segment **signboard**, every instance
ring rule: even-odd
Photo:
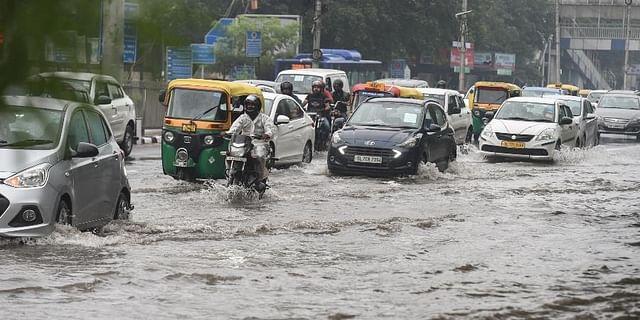
[[[137,56],[137,32],[135,23],[135,19],[137,15],[138,11],[138,4],[133,2],[125,1],[124,6],[124,36],[123,59],[123,63],[135,63]]]
[[[260,57],[262,50],[262,45],[261,32],[253,31],[247,31],[246,36],[246,48],[245,46],[246,57]]]
[[[99,64],[100,62],[100,56],[99,52],[100,48],[100,39],[98,38],[87,38],[87,42],[89,51],[89,61],[87,61],[91,64]]]
[[[189,47],[167,47],[166,52],[166,73],[165,77],[167,81],[182,78],[192,78],[192,60],[191,51]]]
[[[488,52],[474,52],[474,67],[477,68],[482,68],[487,69],[492,67],[493,65],[493,57],[492,53]]]
[[[631,75],[640,75],[640,64],[631,64],[633,65],[629,65],[626,71],[626,74]]]
[[[500,75],[504,75],[508,76],[512,75],[512,70],[510,69],[497,69],[497,74]]]
[[[215,64],[214,45],[204,44],[191,44],[191,48],[192,64],[207,65]]]
[[[459,48],[460,43],[454,40],[453,45],[455,45],[451,48],[450,59],[450,67],[454,67],[458,66],[459,67],[461,63],[461,48]],[[473,68],[474,64],[474,49],[472,43],[466,43],[465,62],[465,67]]]
[[[494,65],[496,69],[504,69],[515,70],[516,64],[516,55],[514,54],[495,53],[495,56]]]
[[[256,77],[255,70],[255,66],[251,65],[237,65],[235,66],[234,66],[231,73],[231,77],[235,80],[240,80],[255,79]]]
[[[405,71],[405,67],[407,66],[406,60],[404,59],[392,59],[390,65],[390,70],[389,70],[391,79],[392,78],[404,78]]]
[[[460,66],[454,66],[453,68],[455,73],[459,73],[460,71]],[[467,74],[470,73],[471,69],[471,68],[465,66],[465,72],[463,73]]]

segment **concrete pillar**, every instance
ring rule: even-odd
[[[124,41],[124,0],[102,0],[102,57],[101,68],[103,73],[113,76],[122,83],[124,71],[123,57]]]

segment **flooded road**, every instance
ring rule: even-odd
[[[640,145],[632,140],[603,138],[603,145],[589,150],[565,151],[557,163],[488,162],[472,149],[442,175],[432,166],[423,166],[417,176],[393,179],[329,176],[321,153],[311,164],[276,170],[271,175],[271,188],[262,200],[223,188],[219,180],[196,185],[177,181],[163,175],[159,159],[141,156],[127,164],[136,207],[130,222],[109,224],[99,236],[62,227],[49,237],[26,242],[0,240],[3,267],[0,276],[0,296],[6,304],[0,311],[2,318],[51,319],[323,319],[524,318],[587,319],[640,318]]]

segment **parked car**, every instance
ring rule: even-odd
[[[264,92],[265,105],[262,111],[272,119],[278,128],[278,130],[271,141],[272,155],[275,159],[275,164],[286,164],[303,162],[307,163],[311,162],[313,154],[313,148],[315,141],[315,132],[312,120],[295,100],[289,96],[281,94],[271,93]]]
[[[83,229],[99,228],[114,219],[127,219],[131,209],[130,188],[124,165],[124,154],[117,144],[104,115],[92,105],[57,99],[24,96],[20,97],[2,97],[4,104],[0,103],[0,177],[0,236],[11,237],[34,237],[47,235],[53,231],[55,223],[68,224]]]
[[[274,93],[278,92],[277,87],[277,83],[273,81],[263,80],[256,80],[250,79],[252,80],[236,80],[232,82],[243,83],[244,83],[256,86],[262,90],[262,92],[267,92]]]
[[[285,81],[291,82],[293,85],[293,93],[297,95],[302,102],[306,99],[307,95],[311,93],[313,81],[319,80],[323,81],[326,87],[325,90],[332,91],[332,83],[339,78],[343,83],[343,90],[348,93],[350,93],[350,86],[348,78],[345,72],[341,70],[314,68],[308,68],[306,69],[300,69],[284,70],[280,72],[276,78],[275,82],[279,84]]]
[[[599,133],[626,135],[636,136],[636,140],[640,141],[640,97],[635,95],[619,94],[613,94],[609,93],[602,96],[596,112],[598,119]]]
[[[446,170],[450,162],[456,159],[457,151],[452,128],[447,120],[444,109],[436,102],[411,99],[386,98],[373,98],[364,102],[356,109],[343,128],[333,135],[327,159],[328,169],[333,174],[354,174],[377,175],[416,174],[420,163],[432,162],[436,164],[440,171]]]
[[[77,88],[83,88],[87,94],[89,102],[98,107],[105,114],[117,141],[127,157],[132,152],[135,134],[136,109],[132,100],[124,91],[121,84],[114,78],[110,76],[91,73],[59,72],[51,72],[49,73],[41,73],[29,79],[31,83],[30,88],[37,88],[45,90],[29,90],[29,95],[36,96],[56,97],[68,100],[80,102],[88,102],[83,99],[75,99],[70,96],[51,95],[57,90],[48,90],[53,86],[58,86],[61,82]],[[42,81],[46,85],[43,87],[36,84]]]
[[[413,88],[429,88],[429,86],[428,82],[424,80],[414,79],[391,78],[387,78],[383,79],[375,80],[375,82],[404,87]]]
[[[471,123],[471,113],[464,103],[462,94],[455,90],[432,88],[417,88],[423,95],[425,100],[435,100],[444,108],[449,122],[454,130],[456,144],[460,145],[465,143],[469,134],[472,130]]]
[[[598,126],[595,111],[590,101],[585,98],[577,96],[557,96],[557,99],[569,106],[574,117],[574,121],[578,127],[578,136],[575,143],[577,147],[587,147],[594,146],[599,144],[599,139]]]
[[[523,97],[507,99],[500,107],[495,115],[488,115],[492,120],[488,123],[480,134],[479,147],[482,153],[488,156],[494,156],[548,160],[553,160],[556,152],[563,145],[575,146],[578,129],[578,125],[574,124],[573,115],[569,107],[560,100],[549,98]]]

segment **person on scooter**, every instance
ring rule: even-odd
[[[445,80],[439,80],[436,85],[436,88],[446,89],[447,84]]]
[[[344,91],[343,88],[344,85],[342,80],[338,79],[336,79],[333,83],[333,92],[332,94],[333,102],[337,104],[340,101],[347,103],[348,103],[350,98],[350,94]]]
[[[234,121],[227,133],[232,134],[253,135],[265,141],[269,141],[277,129],[272,120],[265,114],[260,111],[261,107],[259,98],[254,95],[248,95],[244,101],[244,113]],[[263,156],[259,156],[268,154],[267,150],[256,150],[255,154],[257,155],[255,159],[256,167],[255,169],[258,176],[256,186],[256,190],[260,191],[265,189],[268,172],[266,165],[267,159]],[[254,148],[267,148],[269,144],[256,144]]]
[[[281,92],[282,94],[287,95],[293,98],[298,104],[302,105],[302,101],[293,93],[293,85],[291,82],[285,81],[283,82],[282,82],[280,86]]]
[[[325,88],[324,84],[320,79],[312,82],[312,93],[308,94],[304,101],[302,106],[309,112],[316,113],[317,115],[316,121],[320,124],[316,128],[317,132],[316,133],[316,145],[319,151],[323,149],[322,142],[328,141],[328,137],[330,133],[330,106],[333,101],[329,93],[328,97],[324,89]]]

